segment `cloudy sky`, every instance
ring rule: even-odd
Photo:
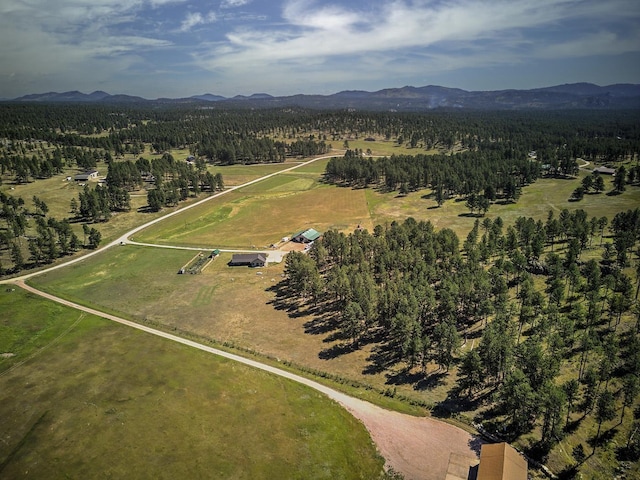
[[[12,98],[29,93],[76,90],[88,93],[97,90],[156,98],[212,93],[227,96],[262,92],[278,95],[301,93],[328,94],[347,89],[375,90],[388,87],[439,85],[475,90],[493,90],[507,88],[531,88],[583,81],[604,85],[615,83],[640,83],[640,0],[160,0],[0,0],[0,97]]]

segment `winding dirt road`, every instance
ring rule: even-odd
[[[14,284],[28,291],[58,303],[176,342],[239,362],[303,384],[323,393],[343,406],[364,424],[385,460],[387,466],[404,475],[407,480],[445,480],[450,455],[455,454],[473,459],[477,457],[480,442],[478,438],[455,426],[427,417],[414,417],[391,411],[387,411],[368,402],[354,398],[316,382],[287,371],[164,332],[51,295],[26,284],[28,278],[84,260],[106,249],[122,243],[128,243],[131,236],[149,226],[234,190],[301,167],[328,156],[317,158],[229,189],[144,224],[131,230],[103,247],[91,253],[41,271],[27,274],[16,278],[0,281],[0,284]]]
[[[383,409],[368,402],[352,397],[309,379],[281,369],[146,326],[66,300],[36,289],[19,280],[15,284],[28,291],[61,304],[176,342],[226,358],[291,380],[303,384],[323,393],[340,404],[363,423],[371,435],[381,455],[385,458],[387,466],[404,475],[407,480],[445,480],[450,454],[454,453],[472,458],[476,458],[479,440],[460,428],[428,417],[415,417]]]

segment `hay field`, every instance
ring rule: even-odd
[[[358,225],[371,229],[372,225],[366,204],[366,190],[354,190],[321,184],[305,175],[285,174],[244,188],[157,224],[139,233],[134,239],[141,242],[183,245],[247,248],[264,248],[304,228],[311,227],[319,231],[335,228],[339,230],[354,230]]]
[[[267,356],[289,361],[307,368],[330,372],[341,377],[358,380],[383,390],[387,387],[385,374],[363,375],[374,345],[364,345],[361,349],[342,355],[331,354],[343,341],[332,337],[332,331],[323,320],[316,320],[304,313],[291,315],[285,307],[275,304],[277,284],[281,281],[284,265],[279,264],[260,269],[226,266],[232,254],[223,254],[212,262],[200,275],[178,275],[178,270],[194,256],[194,251],[152,248],[129,245],[114,248],[93,258],[91,262],[83,262],[33,278],[30,283],[51,293],[80,303],[93,305],[101,310],[144,323],[149,323],[172,332],[182,332],[252,350]],[[410,386],[398,386],[398,391],[424,401],[432,401],[445,391],[440,389],[414,392]],[[381,403],[381,398],[374,393],[356,389],[352,393]],[[416,413],[419,409],[388,399],[397,409]]]

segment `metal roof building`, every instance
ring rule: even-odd
[[[301,243],[309,243],[315,241],[322,235],[314,229],[310,228],[296,233],[292,236],[292,240]]]
[[[496,444],[483,444],[481,448],[480,461],[477,478],[477,480],[527,480],[527,471],[528,467],[527,460],[512,447],[506,443],[500,443]]]

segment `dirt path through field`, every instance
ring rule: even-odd
[[[289,379],[304,384],[325,394],[347,409],[364,424],[385,460],[387,465],[403,475],[408,480],[445,480],[450,453],[455,453],[468,457],[476,457],[479,446],[479,440],[463,430],[449,424],[430,418],[419,418],[385,410],[370,403],[349,396],[314,381],[277,368],[142,325],[128,320],[77,304],[36,289],[26,284],[26,279],[85,260],[95,254],[117,245],[130,242],[129,237],[149,226],[224,194],[237,189],[295,169],[321,159],[333,156],[329,155],[308,161],[229,189],[159,218],[153,220],[133,229],[106,245],[88,254],[37,272],[32,272],[16,278],[1,280],[0,284],[15,284],[26,290],[58,303],[129,326],[133,328],[215,354]]]
[[[365,401],[350,396],[314,381],[287,371],[164,332],[48,294],[28,285],[22,279],[14,282],[23,289],[58,303],[167,339],[239,362],[306,385],[327,395],[344,407],[364,424],[388,466],[404,475],[407,480],[445,480],[450,454],[455,453],[471,457],[477,457],[478,439],[461,429],[449,424],[428,417],[415,417],[383,409]]]

